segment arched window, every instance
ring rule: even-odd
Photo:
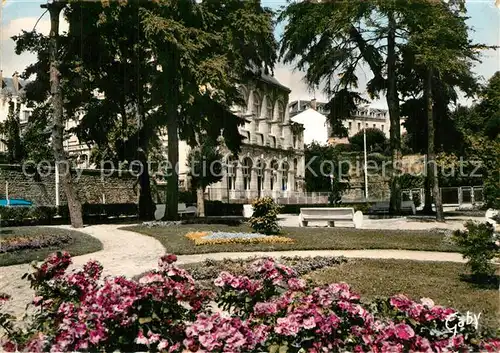
[[[282,191],[284,191],[288,190],[288,178],[289,166],[287,162],[283,162],[282,169],[282,183],[281,188],[282,186]]]
[[[227,161],[227,173],[228,189],[235,190],[236,188],[236,176],[238,160],[234,156],[230,156]]]
[[[273,112],[271,99],[270,98],[268,95],[266,98],[266,119],[271,120],[272,120],[272,112]]]
[[[261,99],[258,93],[254,91],[253,96],[253,100],[252,115],[253,113],[256,117],[260,117],[261,113]]]
[[[274,190],[277,179],[278,169],[278,164],[275,160],[271,162],[271,172],[272,174],[270,182],[270,189],[273,190]]]
[[[251,176],[252,164],[252,160],[248,157],[246,157],[245,159],[244,157],[242,169],[244,186],[244,190],[250,190],[251,186]]]
[[[278,102],[278,109],[277,118],[279,122],[284,123],[285,118],[285,114],[284,105],[283,106],[282,102]]]
[[[270,147],[275,148],[276,148],[276,137],[274,136],[269,136],[270,138]]]
[[[245,104],[241,106],[241,111],[242,113],[246,113],[247,111],[247,106],[248,98],[248,93],[247,89],[242,86],[238,88],[240,89],[239,90],[241,95],[245,103]]]

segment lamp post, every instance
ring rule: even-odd
[[[367,165],[367,153],[366,134],[366,115],[364,121],[365,125],[363,130],[364,148],[364,169],[365,189],[365,198],[367,202],[368,200],[368,184]]]

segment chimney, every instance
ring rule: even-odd
[[[315,98],[311,100],[310,103],[310,107],[315,110],[317,110],[316,98]]]
[[[19,91],[19,78],[18,73],[17,71],[13,73],[12,80],[14,90],[14,94],[17,95],[18,95]]]

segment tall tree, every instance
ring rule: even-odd
[[[125,161],[138,161],[142,166],[138,167],[139,203],[139,216],[143,221],[154,218],[154,207],[151,195],[150,177],[148,165],[160,142],[158,137],[162,123],[158,105],[153,105],[151,88],[155,82],[157,72],[149,44],[144,38],[144,31],[139,19],[141,8],[148,8],[149,4],[131,1],[110,3],[94,2],[74,2],[67,8],[65,13],[69,23],[69,50],[74,53],[76,66],[81,79],[80,83],[75,89],[75,98],[78,93],[87,100],[74,100],[71,110],[81,109],[85,113],[75,130],[80,140],[92,147],[92,161],[100,167],[102,161],[113,161],[115,167]],[[103,97],[91,93],[97,90]],[[84,45],[85,51],[80,50]]]
[[[266,70],[274,64],[276,46],[273,35],[272,15],[269,10],[262,8],[260,1],[227,0],[223,1],[207,0],[202,1],[188,0],[178,0],[172,1],[158,0],[154,9],[141,11],[141,19],[145,29],[147,39],[152,43],[154,59],[160,68],[161,93],[158,98],[162,103],[162,109],[166,114],[165,122],[168,138],[168,160],[172,167],[167,176],[167,188],[166,219],[177,219],[178,191],[179,135],[191,142],[204,125],[207,131],[215,131],[218,135],[222,129],[226,145],[230,145],[232,141],[242,143],[237,128],[242,120],[229,111],[233,104],[241,100],[236,87],[237,83],[245,82],[252,68]],[[217,95],[206,100],[200,98],[199,86],[209,84],[216,89]],[[211,106],[212,114],[192,114],[193,111],[201,111]],[[223,113],[216,117],[215,112]]]
[[[465,9],[459,4],[436,1],[423,6],[416,7],[415,12],[416,16],[409,23],[411,34],[406,46],[407,54],[412,65],[407,65],[406,78],[410,77],[421,89],[422,97],[421,101],[425,107],[425,111],[427,130],[427,150],[426,197],[424,210],[431,213],[431,188],[436,210],[436,218],[439,222],[444,220],[443,209],[439,184],[439,177],[436,159],[435,136],[435,97],[440,98],[448,97],[448,100],[441,101],[441,110],[446,114],[451,98],[456,97],[454,84],[458,85],[467,93],[471,94],[475,86],[475,81],[471,72],[472,62],[477,59],[477,45],[473,45],[468,35],[468,30],[463,13]],[[436,94],[434,87],[445,91]]]
[[[292,1],[280,15],[280,21],[287,21],[282,39],[281,55],[286,63],[294,63],[297,68],[306,70],[305,80],[314,88],[324,83],[326,95],[333,96],[341,92],[351,92],[359,87],[357,71],[361,63],[365,64],[374,76],[367,84],[366,88],[371,98],[378,97],[380,92],[385,92],[390,116],[390,141],[393,165],[398,166],[401,158],[400,113],[400,98],[398,94],[397,65],[400,58],[400,45],[408,38],[406,18],[411,17],[411,4],[391,1],[379,1],[375,2],[326,0],[321,2],[311,1]],[[400,211],[401,197],[398,168],[392,168],[391,183],[391,211],[396,213]],[[349,102],[341,101],[346,106],[356,106],[355,95],[348,95],[344,93],[344,97],[349,98]],[[337,103],[332,99],[332,106]]]
[[[72,184],[72,179],[70,165],[66,157],[63,145],[64,135],[63,96],[60,81],[59,61],[60,61],[58,41],[59,35],[59,16],[66,3],[62,1],[54,1],[41,6],[48,9],[50,16],[51,25],[49,37],[50,88],[52,115],[52,144],[56,168],[56,173],[59,173],[61,184],[66,196],[71,220],[71,225],[75,228],[83,228],[82,208]]]

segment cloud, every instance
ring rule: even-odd
[[[9,38],[22,32],[22,30],[29,31],[33,30],[36,23],[36,31],[44,34],[48,35],[50,31],[50,20],[47,12],[37,24],[38,17],[25,17],[13,19],[3,26],[2,41],[11,39]],[[61,12],[60,21],[60,33],[69,30],[69,25],[67,21],[66,21]]]
[[[32,53],[24,53],[20,55],[15,55],[15,44],[11,37],[20,34],[23,30],[28,31],[32,31],[39,17],[24,17],[14,19],[6,23],[4,23],[0,40],[0,47],[2,57],[1,68],[5,77],[9,76],[16,71],[23,72],[26,67],[36,61],[36,55]],[[50,31],[50,21],[48,13],[36,24],[36,31],[48,35]],[[60,33],[68,30],[69,26],[67,22],[61,14]]]

